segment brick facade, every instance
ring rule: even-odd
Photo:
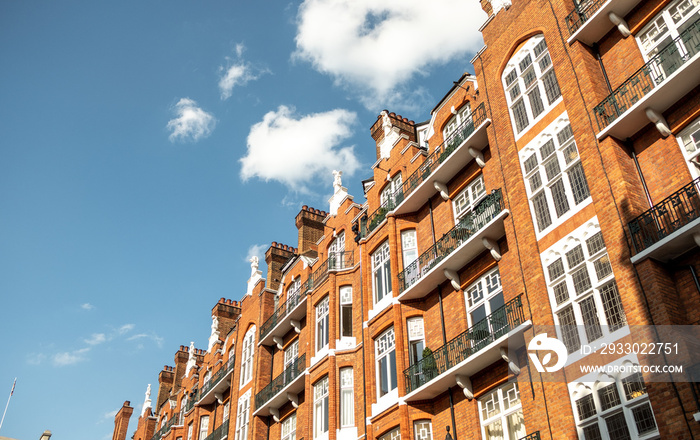
[[[697,325],[699,320],[700,224],[700,184],[676,137],[700,117],[700,79],[689,69],[683,72],[683,96],[668,103],[658,96],[675,93],[661,77],[653,87],[637,93],[632,80],[649,61],[642,52],[637,39],[672,1],[639,1],[620,14],[632,35],[625,37],[612,23],[589,16],[572,30],[574,3],[545,0],[517,1],[510,5],[482,0],[481,6],[490,16],[482,31],[486,46],[472,59],[475,75],[464,74],[432,111],[430,122],[419,123],[385,110],[370,127],[378,158],[364,184],[366,203],[345,196],[334,215],[305,205],[294,220],[298,230],[297,248],[273,242],[265,254],[268,278],[250,277],[248,293],[239,303],[222,298],[212,309],[218,340],[207,350],[179,346],[173,366],[161,370],[156,404],[138,419],[134,440],[199,440],[200,424],[208,416],[208,440],[279,439],[296,416],[296,439],[379,439],[398,428],[403,439],[487,439],[491,430],[507,430],[511,438],[545,439],[606,438],[700,438],[700,390],[687,380],[660,380],[645,372],[641,382],[631,376],[603,379],[583,374],[581,365],[597,361],[612,365],[652,361],[654,356],[604,358],[599,352],[586,356],[570,349],[569,362],[558,372],[539,373],[526,347],[542,330],[575,347],[565,327],[551,327],[573,319],[578,341],[642,342],[635,332],[640,326]],[[641,95],[615,118],[601,122],[601,106],[621,86]],[[672,135],[667,137],[649,120],[632,116],[640,99],[663,116]],[[680,341],[684,366],[690,368],[700,362],[692,341]],[[123,408],[115,418],[115,439],[122,440],[130,412]],[[616,384],[617,403],[602,401],[608,383]],[[343,368],[352,368],[352,383],[340,383]],[[524,128],[515,123],[520,108],[527,115]],[[698,66],[697,51],[682,62]],[[512,81],[522,81],[527,90],[514,90]],[[584,7],[613,8],[608,1]],[[537,73],[530,77],[526,69],[537,64]],[[639,387],[629,394],[622,382]],[[250,371],[250,381],[241,380],[242,371]],[[248,404],[247,420],[238,413]],[[327,380],[327,397],[321,392]]]

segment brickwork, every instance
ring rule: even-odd
[[[186,375],[189,347],[181,345],[175,356],[175,365],[160,372],[157,405],[138,420],[134,440],[151,440],[157,425],[182,412],[183,416],[160,440],[187,439],[190,423],[196,437],[203,416],[209,416],[209,434],[224,422],[224,406],[229,408],[228,438],[236,440],[239,399],[250,390],[248,439],[280,439],[284,420],[296,416],[296,438],[333,440],[376,439],[398,427],[404,439],[415,438],[415,421],[430,421],[433,438],[445,438],[448,429],[455,439],[486,439],[485,400],[517,382],[522,418],[519,435],[537,433],[544,440],[585,438],[570,388],[582,380],[581,364],[604,359],[601,354],[578,356],[557,373],[539,374],[527,352],[527,345],[543,327],[559,323],[550,272],[542,266],[544,252],[562,245],[568,252],[582,226],[596,224],[603,238],[609,264],[626,326],[667,325],[698,325],[700,252],[687,235],[676,259],[636,254],[627,223],[692,180],[676,135],[700,116],[700,85],[662,111],[673,134],[664,139],[653,124],[641,121],[627,140],[601,135],[594,108],[646,63],[635,37],[670,1],[641,1],[624,17],[633,35],[625,38],[612,25],[592,46],[570,37],[565,19],[575,6],[572,1],[526,0],[495,11],[489,0],[480,4],[491,18],[481,29],[486,47],[473,59],[475,76],[465,73],[431,112],[430,122],[419,124],[387,110],[369,128],[378,155],[362,206],[347,196],[335,215],[305,205],[294,219],[298,232],[296,247],[273,242],[265,254],[268,272],[239,303],[221,298],[211,311],[219,319],[219,338],[210,351],[195,349],[195,368]],[[567,117],[577,149],[565,159],[580,159],[589,196],[575,202],[546,229],[539,231],[520,153],[539,141],[542,130]],[[544,38],[561,95],[548,100],[541,112],[516,134],[505,82],[511,60],[533,37]],[[633,402],[651,405],[657,434],[662,438],[700,437],[700,426],[693,418],[700,408],[691,384],[654,382],[647,373],[646,395]],[[466,188],[483,177],[485,194],[501,193],[503,209],[483,225],[457,224],[454,200]],[[414,317],[423,319],[423,347],[461,360],[430,378],[430,357],[413,364],[408,325]],[[483,104],[487,120],[457,145],[445,130],[467,104],[473,113]],[[494,335],[501,300],[505,304],[518,298],[523,302],[516,322],[509,325],[507,336]],[[341,394],[340,368],[352,368],[352,427],[340,427],[345,404]],[[202,396],[205,376],[214,377],[235,354],[235,366],[214,398]],[[255,327],[252,380],[241,385],[241,367],[246,331]],[[292,371],[285,368],[285,351],[295,343],[306,360],[288,397]],[[343,336],[340,291],[351,286],[351,335]],[[418,203],[406,185],[396,186],[399,173],[405,185],[415,172],[426,193]],[[402,234],[415,231],[418,261],[403,261],[410,255],[402,244]],[[468,292],[498,268],[500,287],[490,284],[482,294]],[[283,386],[256,405],[256,396],[278,377]],[[380,211],[384,189],[395,189],[398,204]],[[328,379],[328,399],[315,402],[314,386]],[[582,298],[601,295],[587,292],[568,292],[580,316]],[[691,343],[682,342],[688,365],[700,363]],[[372,257],[387,243],[389,251],[388,269]],[[319,413],[325,411],[328,431],[319,435],[314,431]],[[343,259],[331,253],[331,245],[344,233]],[[129,423],[126,409],[115,417],[115,440],[124,440],[116,421]],[[438,169],[446,189],[446,199],[432,186]],[[389,342],[380,339],[391,328],[394,333],[393,356]],[[478,330],[494,337],[477,347]],[[618,341],[634,341],[637,335],[629,330]],[[596,310],[599,322],[606,322],[608,311]],[[449,239],[466,236],[452,249]],[[449,154],[430,156],[449,145]],[[316,315],[328,300],[328,314]],[[543,190],[553,194],[552,177]],[[415,209],[400,209],[409,198]],[[388,277],[388,291],[380,290],[384,277]],[[381,383],[392,386],[381,397]],[[469,336],[469,351],[459,345]],[[370,215],[380,219],[367,228]],[[571,186],[569,173],[561,180]],[[640,363],[654,359],[639,355]],[[476,321],[487,314],[492,321]]]

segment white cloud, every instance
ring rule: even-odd
[[[118,329],[118,333],[120,334],[124,334],[134,329],[136,325],[132,324],[124,324]]]
[[[460,57],[468,61],[467,53],[474,53],[482,47],[483,41],[478,29],[487,17],[477,1],[453,0],[387,0],[380,2],[372,0],[304,0],[298,11],[295,58],[309,61],[317,71],[333,76],[337,85],[353,88],[367,107],[386,105],[402,99],[398,91],[415,74],[425,74],[429,67]]]
[[[181,98],[173,108],[176,118],[172,119],[168,122],[167,127],[171,132],[169,138],[170,142],[181,141],[191,141],[195,142],[210,135],[216,124],[216,120],[213,115],[200,108],[194,100],[187,98]]]
[[[232,96],[233,88],[237,86],[245,86],[248,82],[256,80],[264,73],[271,73],[266,69],[258,68],[247,62],[242,59],[242,55],[246,48],[241,42],[235,46],[236,58],[226,57],[226,66],[220,66],[219,70],[221,74],[218,84],[222,100],[226,100]]]
[[[88,303],[85,303],[80,306],[83,310],[89,310],[87,311],[94,309],[94,306],[92,304]]]
[[[126,340],[129,341],[134,341],[144,339],[149,339],[156,343],[158,347],[162,347],[164,340],[163,338],[159,336],[154,333],[149,334],[147,333],[139,333],[141,334],[136,334],[131,336]],[[139,346],[139,348],[143,348],[143,346]]]
[[[245,261],[250,264],[250,259],[254,256],[258,257],[260,265],[265,263],[265,252],[269,247],[269,245],[260,244],[251,245],[248,249],[247,256],[246,254]]]
[[[103,333],[93,333],[90,338],[83,340],[89,345],[97,345],[103,343],[107,341],[107,336]]]
[[[267,112],[262,121],[252,126],[247,139],[247,155],[240,160],[242,165],[241,176],[244,181],[256,177],[266,181],[277,180],[296,192],[309,193],[307,184],[312,181],[328,181],[329,190],[332,182],[332,170],[337,169],[342,170],[345,175],[352,175],[359,167],[359,162],[355,155],[353,146],[341,146],[341,143],[352,135],[351,128],[357,121],[356,113],[341,109],[337,109],[326,112],[307,115],[296,115],[294,109],[281,105],[276,111]]]
[[[91,349],[87,347],[69,352],[64,352],[55,354],[52,359],[55,366],[62,366],[73,365],[86,360],[84,355]]]

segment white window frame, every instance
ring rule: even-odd
[[[691,175],[694,179],[700,177],[700,118],[698,118],[680,132],[677,138],[680,147],[689,169]]]
[[[355,426],[354,415],[354,388],[353,367],[343,367],[339,369],[340,397],[339,401],[340,405],[340,427],[341,429]]]
[[[599,373],[590,373],[568,384],[570,398],[578,433],[578,438],[582,440],[586,439],[585,431],[589,429],[596,430],[596,426],[602,440],[610,440],[608,429],[607,419],[622,414],[631,439],[647,439],[658,438],[659,433],[646,387],[641,374],[623,372],[613,377]],[[635,416],[646,410],[655,427],[640,435]],[[635,355],[628,355],[614,361],[608,365],[619,366],[626,366],[639,365],[638,360]],[[615,398],[616,391],[618,403],[604,401],[604,395],[609,393],[609,397]],[[582,410],[593,410],[592,414],[582,413]]]
[[[390,302],[392,297],[391,266],[389,241],[387,240],[379,246],[376,251],[371,254],[372,266],[373,305],[376,307],[379,304],[385,305],[386,302]],[[380,279],[377,278],[379,274]]]
[[[541,257],[548,288],[550,303],[559,339],[565,343],[569,352],[567,363],[575,362],[583,356],[580,349],[582,344],[594,345],[618,339],[629,333],[626,317],[610,261],[597,218],[594,217],[543,252]]]
[[[346,338],[354,338],[353,325],[353,313],[352,286],[348,285],[339,287],[340,319],[340,333],[341,339]],[[349,335],[345,333],[345,328],[349,325]]]
[[[394,327],[392,326],[381,334],[374,340],[376,365],[376,388],[378,401],[387,396],[391,396],[398,388],[397,380],[398,374],[396,370],[396,345]],[[383,391],[382,387],[382,383],[386,384],[387,389]],[[382,365],[386,365],[385,371],[383,371]]]
[[[505,300],[500,275],[499,268],[497,267],[481,276],[464,290],[467,318],[469,329],[482,320],[475,320],[471,315],[483,306],[484,310],[484,318],[489,316],[499,308],[505,304]],[[501,329],[489,329],[493,332]],[[492,303],[493,299],[497,302]]]
[[[239,398],[238,402],[236,423],[235,440],[247,440],[248,436],[248,430],[250,415],[251,388],[244,395]]]
[[[416,231],[415,229],[409,229],[401,231],[402,258],[403,266],[404,270],[419,257],[418,250]]]
[[[526,429],[524,425],[524,417],[520,394],[517,382],[511,382],[497,388],[478,399],[478,410],[483,440],[497,439],[520,438],[526,436]],[[508,421],[511,416],[518,416],[518,412],[520,415],[519,419],[522,426],[521,432],[511,434]],[[498,437],[487,435],[487,427],[500,423],[501,431]]]
[[[395,206],[395,198],[394,196],[398,190],[402,188],[402,176],[400,172],[392,177],[388,184],[381,190],[380,195],[380,203],[382,207],[387,207],[388,204],[392,206],[388,209],[393,209]]]
[[[244,336],[242,349],[240,373],[240,389],[252,380],[253,372],[253,366],[255,346],[256,328],[253,324],[249,329]]]
[[[433,440],[432,431],[432,427],[431,420],[427,419],[423,419],[419,420],[415,420],[413,424],[414,430],[414,440]]]
[[[193,427],[194,429],[193,421],[192,421],[188,424],[187,439],[188,440],[192,440],[193,434]]]
[[[296,440],[296,411],[282,421],[281,426],[281,440]]]
[[[561,101],[562,97],[551,58],[542,34],[538,34],[526,41],[518,51],[511,58],[506,66],[502,75],[502,82],[504,87],[513,129],[517,140],[549,112],[554,107]],[[523,116],[528,120],[519,128],[515,107],[521,101],[525,112]],[[542,108],[533,110],[533,102],[538,102],[534,99],[535,95],[539,96],[539,104]],[[551,97],[547,94],[548,89],[544,82],[550,82]],[[528,57],[532,64],[527,64]]]
[[[693,0],[676,0],[668,5],[661,11],[641,30],[636,34],[635,38],[641,51],[645,61],[648,61],[656,55],[660,49],[663,49],[675,39],[679,37],[681,32],[700,17],[700,2],[692,6]],[[681,40],[678,48],[682,53],[688,54]],[[679,21],[673,21],[677,17]],[[663,69],[662,65],[658,66]]]
[[[326,376],[314,384],[314,394],[313,435],[313,439],[322,439],[328,437],[329,427],[329,380],[328,376]]]
[[[330,245],[328,249],[329,269],[332,270],[340,270],[345,269],[345,231],[341,231],[335,238]]]
[[[286,347],[284,351],[284,370],[285,370],[297,361],[299,350],[299,340],[298,338]]]
[[[378,436],[378,440],[400,440],[401,438],[400,429],[398,426],[384,434],[379,437]]]
[[[425,348],[425,340],[424,321],[422,316],[412,317],[407,319],[407,334],[409,349],[409,366],[417,363],[422,359],[422,355]]]
[[[542,131],[520,151],[519,155],[536,237],[540,239],[592,202],[590,190],[571,129],[568,116],[565,112]]]
[[[198,440],[203,440],[207,437],[209,428],[209,415],[204,415],[200,417],[199,428]]]
[[[223,410],[223,414],[222,421],[224,421],[224,422],[228,420],[230,416],[230,400],[224,404]]]
[[[466,102],[463,106],[458,109],[453,111],[453,115],[448,122],[444,127],[443,132],[443,140],[447,140],[452,134],[456,132],[458,128],[462,126],[466,122],[472,120],[470,102]]]
[[[316,315],[316,334],[315,345],[317,354],[323,350],[329,348],[329,296],[325,296],[315,307]]]
[[[452,203],[454,215],[455,225],[466,215],[473,210],[476,206],[487,194],[482,173],[470,182],[466,186],[459,194],[452,199]]]

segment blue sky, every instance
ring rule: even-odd
[[[190,342],[205,349],[210,327],[210,310],[220,297],[241,299],[250,273],[249,255],[262,253],[274,241],[296,246],[295,216],[303,204],[327,210],[334,168],[343,170],[343,182],[357,202],[364,203],[360,181],[369,176],[376,151],[368,129],[384,107],[416,121],[428,120],[432,108],[464,71],[473,71],[468,61],[483,43],[477,30],[486,18],[477,0],[392,0],[381,3],[367,0],[241,1],[231,0],[0,1],[0,350],[0,404],[3,410],[14,378],[19,378],[0,435],[27,440],[50,428],[54,439],[111,439],[114,412],[127,400],[139,411],[147,384],[157,390],[157,374],[164,365],[171,365],[177,348]]]

